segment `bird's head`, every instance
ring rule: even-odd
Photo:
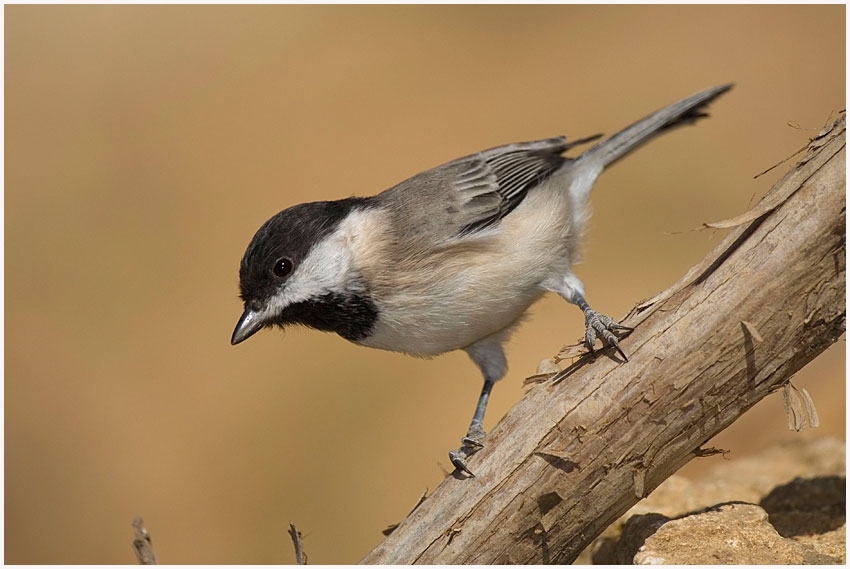
[[[359,197],[344,200],[306,203],[291,207],[275,215],[261,226],[248,246],[240,264],[240,295],[244,304],[244,311],[232,335],[231,344],[240,343],[265,327],[301,324],[322,330],[336,332],[347,339],[356,340],[367,336],[378,314],[356,269],[355,255],[345,234],[346,219],[367,207],[368,201]]]

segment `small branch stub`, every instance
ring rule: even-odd
[[[297,565],[306,565],[307,561],[303,548],[302,533],[296,529],[295,524],[290,524],[288,532],[293,542],[295,551],[296,561]]]
[[[152,545],[152,541],[149,533],[145,526],[142,518],[139,516],[133,519],[132,525],[135,537],[133,541],[133,548],[139,563],[143,565],[154,565],[158,564],[157,558]]]

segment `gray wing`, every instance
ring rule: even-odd
[[[540,141],[508,145],[484,151],[466,161],[466,168],[459,172],[453,183],[457,204],[463,214],[463,224],[460,233],[470,233],[493,225],[516,208],[532,188],[547,178],[567,160],[561,155],[567,148],[566,138],[559,137]]]
[[[384,199],[392,199],[397,212],[405,212],[399,220],[411,233],[429,233],[443,235],[467,235],[492,226],[516,208],[530,191],[549,177],[568,160],[561,155],[571,147],[597,139],[600,135],[568,144],[565,136],[530,142],[517,143],[493,148],[448,163],[418,175],[385,192]]]

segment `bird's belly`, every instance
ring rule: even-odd
[[[537,288],[530,291],[520,291],[508,302],[491,299],[484,302],[471,300],[465,295],[455,301],[440,296],[421,298],[403,311],[393,311],[398,317],[386,318],[382,315],[376,324],[371,335],[358,343],[369,347],[402,352],[417,356],[427,357],[466,347],[483,338],[510,327],[518,321],[526,311],[544,292]]]

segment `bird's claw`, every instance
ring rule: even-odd
[[[466,464],[466,459],[469,455],[464,452],[463,448],[457,450],[449,451],[449,457],[451,462],[457,470],[467,474],[471,477],[475,477],[474,473],[470,471]]]
[[[625,362],[628,358],[619,345],[617,337],[613,333],[614,330],[622,330],[631,331],[633,328],[622,325],[611,318],[588,307],[585,311],[586,327],[585,342],[591,354],[595,356],[595,352],[593,346],[597,338],[601,338],[604,343],[615,348]]]
[[[466,436],[461,439],[462,446],[457,450],[449,451],[449,457],[451,462],[457,470],[465,473],[474,478],[475,474],[468,468],[465,460],[480,450],[484,446],[481,440],[485,437],[485,432],[479,427],[471,427]]]

